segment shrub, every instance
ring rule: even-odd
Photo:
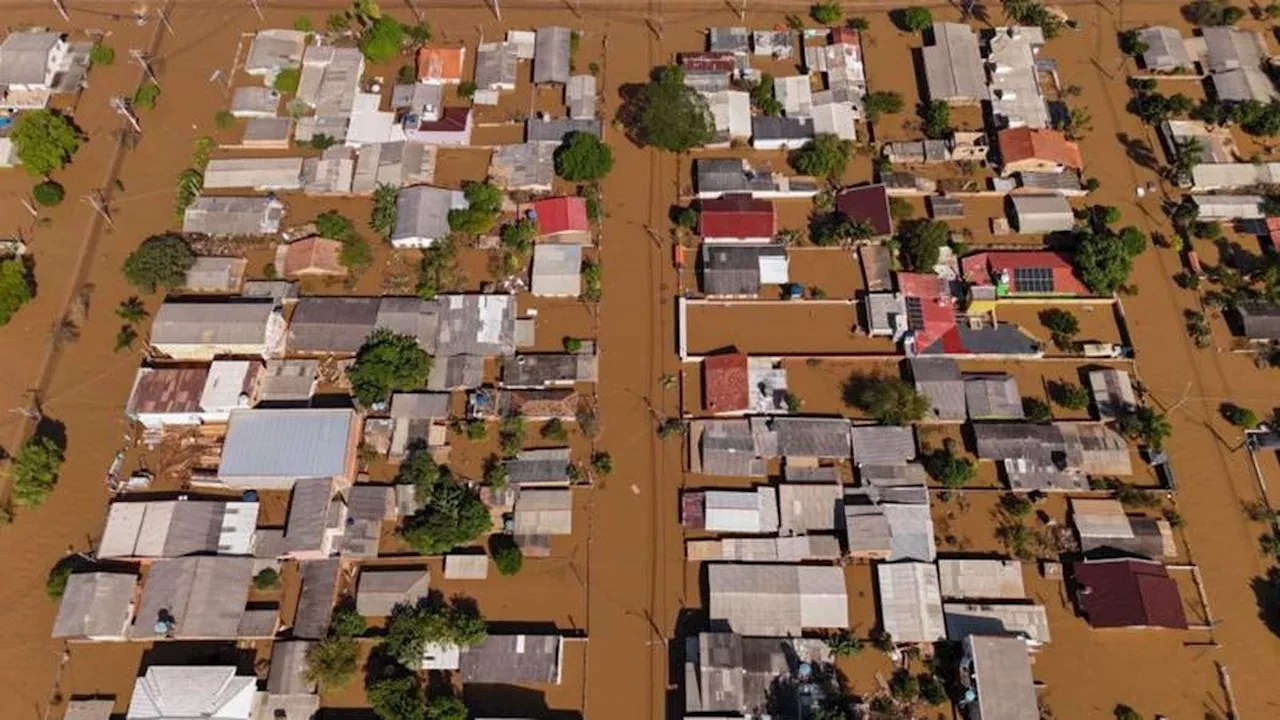
[[[0,260],[0,326],[7,324],[15,313],[34,296],[33,287],[29,272],[21,260],[15,259]]]
[[[1141,56],[1149,50],[1148,45],[1140,38],[1138,30],[1133,29],[1122,31],[1119,35],[1119,46],[1122,52],[1136,58]]]
[[[838,2],[829,1],[816,4],[810,6],[809,11],[810,16],[818,23],[824,25],[832,25],[840,21],[843,15],[843,11]]]
[[[352,393],[359,402],[366,406],[385,401],[392,392],[418,388],[424,386],[432,366],[432,360],[412,336],[396,333],[386,328],[378,328],[371,333],[356,355],[356,359],[347,372],[352,388]]]
[[[916,700],[919,695],[919,684],[917,678],[904,668],[900,668],[894,672],[889,684],[891,695],[896,699],[903,702],[910,702]]]
[[[862,642],[848,630],[840,630],[826,638],[826,643],[833,656],[839,658],[852,657],[858,654],[862,648]]]
[[[1228,4],[1227,0],[1196,0],[1182,7],[1182,13],[1187,20],[1199,26],[1216,26],[1233,25],[1244,17],[1244,10]]]
[[[523,552],[510,536],[503,534],[498,534],[490,537],[489,546],[492,559],[500,574],[510,576],[518,574],[522,567],[523,561]]]
[[[45,176],[69,163],[84,141],[82,133],[67,117],[53,110],[43,109],[19,113],[10,136],[16,155],[27,172],[36,176]]]
[[[593,470],[600,476],[607,476],[611,474],[613,470],[613,462],[611,456],[608,452],[594,452],[591,458],[591,465]]]
[[[227,129],[232,127],[235,123],[236,119],[233,113],[226,109],[215,112],[214,121],[216,126],[221,129]]]
[[[910,32],[920,32],[930,27],[934,21],[930,12],[927,8],[915,6],[890,12],[891,19],[900,29]]]
[[[131,325],[123,325],[118,329],[113,350],[118,353],[124,350],[131,350],[138,337],[138,332],[136,328]]]
[[[294,20],[292,25],[293,29],[302,32],[312,32],[314,28],[311,19],[305,15],[300,15]]]
[[[453,696],[441,695],[429,698],[425,710],[426,720],[468,720],[468,710],[463,701]]]
[[[1070,346],[1080,329],[1078,318],[1071,312],[1058,308],[1050,308],[1039,312],[1039,319],[1042,325],[1051,331],[1055,344],[1064,349]]]
[[[914,214],[915,210],[911,202],[902,197],[892,196],[889,199],[890,213],[894,220],[900,221],[910,219]]]
[[[943,449],[934,451],[923,458],[923,464],[926,471],[932,478],[948,489],[956,489],[963,486],[973,479],[976,474],[976,468],[973,462],[968,459],[955,454],[952,444],[948,443]]]
[[[91,48],[89,55],[90,64],[94,67],[103,66],[109,66],[113,64],[115,59],[115,52],[113,47],[99,43]]]
[[[372,249],[368,241],[358,236],[343,243],[339,255],[339,263],[348,270],[351,277],[357,277],[370,267],[373,261]]]
[[[468,80],[459,83],[457,90],[458,96],[463,99],[472,99],[477,90],[477,87],[475,82]]]
[[[584,286],[582,295],[583,299],[592,302],[599,302],[602,298],[602,266],[597,262],[589,260],[584,260],[582,268],[582,273]]]
[[[282,93],[296,93],[300,82],[301,72],[301,68],[282,68],[277,75],[273,83],[273,88]]]
[[[410,674],[379,679],[369,683],[366,689],[366,696],[375,715],[381,720],[425,720],[426,714],[422,690],[417,676]],[[421,664],[420,656],[416,662],[411,661],[414,668]]]
[[[697,227],[698,221],[698,212],[691,207],[682,207],[677,210],[675,214],[675,224],[679,227],[689,230],[693,230]]]
[[[582,339],[574,337],[566,336],[562,340],[563,347],[566,353],[578,353],[582,350],[583,344]]]
[[[947,699],[946,691],[942,683],[933,675],[929,673],[922,673],[917,678],[920,698],[930,705],[939,705],[945,702]]]
[[[1089,392],[1079,385],[1064,381],[1051,381],[1048,385],[1048,393],[1053,402],[1064,408],[1071,410],[1082,410],[1088,407],[1090,400]]]
[[[952,132],[950,106],[945,101],[933,101],[923,106],[921,113],[923,124],[923,131],[928,138],[935,139],[944,139]]]
[[[160,88],[155,82],[146,82],[136,90],[133,100],[134,107],[145,109],[153,109],[160,94]]]
[[[46,596],[53,600],[58,600],[62,598],[69,579],[77,563],[77,559],[73,555],[63,558],[52,567],[46,577],[45,588]]]
[[[142,293],[153,293],[159,288],[170,288],[179,286],[184,282],[187,271],[195,264],[196,254],[184,238],[175,234],[164,234],[149,237],[127,257],[123,265],[123,271],[127,280]]]
[[[890,91],[871,91],[864,97],[864,108],[868,122],[875,122],[884,114],[895,114],[901,112],[904,106],[903,98],[899,93]]]
[[[562,443],[568,441],[568,432],[564,425],[563,421],[558,418],[552,418],[544,423],[540,430],[540,435],[545,439]]]
[[[1143,716],[1131,707],[1124,704],[1117,704],[1113,710],[1116,720],[1143,720]]]
[[[335,137],[322,133],[318,133],[313,135],[308,144],[313,148],[322,151],[339,143]]]
[[[261,570],[253,577],[253,584],[255,588],[261,591],[273,590],[278,589],[281,585],[280,575],[276,569],[268,567]]]
[[[1028,421],[1039,423],[1048,422],[1051,418],[1051,410],[1048,404],[1037,398],[1027,397],[1022,399],[1023,412]]]
[[[500,446],[503,451],[504,457],[510,458],[515,456],[522,449],[525,437],[525,427],[523,415],[513,414],[502,418],[499,427],[499,436]]]
[[[1032,512],[1033,506],[1030,500],[1022,494],[1006,493],[1000,496],[1000,505],[1003,510],[1011,516],[1020,518],[1028,515]]]
[[[762,114],[768,116],[780,116],[783,112],[783,106],[776,96],[775,80],[772,75],[766,73],[761,76],[760,81],[751,87],[750,94],[751,105]]]
[[[501,210],[502,194],[500,189],[488,183],[470,182],[463,185],[463,191],[468,204],[468,208],[451,210],[447,217],[452,231],[476,235],[488,232],[494,227],[497,217]]]
[[[1219,411],[1223,418],[1232,425],[1242,429],[1250,429],[1258,425],[1259,420],[1256,415],[1252,410],[1228,402],[1220,405]]]
[[[591,182],[601,179],[607,175],[613,166],[614,160],[610,147],[594,135],[589,133],[575,132],[568,134],[554,156],[556,172],[558,176],[571,182]]]
[[[396,186],[388,184],[379,184],[374,191],[373,208],[370,221],[370,228],[387,238],[394,229],[397,217],[399,190]]]
[[[380,63],[390,60],[400,52],[405,33],[404,28],[399,22],[387,16],[381,16],[373,20],[361,35],[358,44],[361,51],[369,62]]]
[[[330,636],[354,638],[362,635],[366,628],[365,620],[357,611],[351,602],[347,601],[338,604],[335,608],[330,621],[329,632]]]
[[[32,195],[36,203],[45,207],[51,207],[59,205],[63,200],[65,196],[65,191],[62,185],[55,181],[51,180],[46,180],[35,185],[32,190]]]
[[[20,505],[34,507],[42,505],[57,482],[64,456],[61,448],[50,438],[42,436],[36,436],[27,440],[21,447],[13,459],[10,469],[13,499]]]
[[[869,29],[869,21],[866,17],[860,16],[856,16],[848,19],[846,23],[846,26],[852,29],[862,32]]]

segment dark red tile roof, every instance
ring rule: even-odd
[[[1160,562],[1131,559],[1080,562],[1073,565],[1072,572],[1077,585],[1076,596],[1080,609],[1093,627],[1156,627],[1186,629],[1188,625],[1177,585]]]
[[[1066,254],[1053,251],[1011,251],[979,253],[962,258],[963,277],[971,283],[989,285],[995,285],[1003,271],[1008,271],[1010,278],[1010,293],[1038,292],[1017,286],[1015,270],[1038,268],[1048,269],[1052,272],[1053,287],[1052,294],[1079,296],[1087,296],[1091,294],[1087,287],[1075,277],[1071,260]]]
[[[730,52],[692,52],[680,54],[680,64],[687,71],[697,73],[733,72],[737,67],[737,60],[734,54]]]
[[[210,369],[209,365],[194,367],[183,366],[155,368],[140,372],[128,404],[128,412],[141,414],[190,413],[200,410],[199,403]]]
[[[461,132],[466,129],[470,112],[470,108],[460,107],[445,107],[439,121],[426,121],[420,122],[417,129],[421,132]]]
[[[856,46],[860,44],[860,36],[859,31],[849,27],[840,26],[831,29],[831,44],[848,44]]]
[[[749,401],[748,388],[748,360],[745,354],[727,354],[707,357],[703,362],[703,387],[705,409],[712,412],[739,412],[747,410]]]
[[[537,200],[530,203],[530,207],[536,214],[539,235],[549,235],[559,233],[591,230],[587,215],[585,198],[570,196]]]
[[[776,232],[776,218],[773,202],[763,199],[755,199],[748,195],[726,195],[719,199],[701,201],[699,217],[699,234],[704,237],[721,238],[772,238]]]
[[[1034,129],[1024,127],[1002,130],[997,139],[1002,161],[1005,165],[1030,159],[1052,162],[1080,171],[1083,167],[1082,155],[1078,144],[1067,139],[1062,132],[1050,129]]]
[[[865,220],[871,224],[877,235],[891,235],[894,231],[887,193],[884,184],[877,184],[844,189],[836,196],[836,209],[852,221]]]

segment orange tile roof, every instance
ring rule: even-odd
[[[1083,161],[1079,146],[1066,138],[1064,134],[1056,130],[1044,129],[1014,128],[1004,130],[999,133],[998,142],[1003,164],[1008,164],[1030,159],[1044,160],[1057,163],[1069,168],[1079,170],[1083,168]]]
[[[460,82],[462,78],[465,56],[465,47],[445,47],[433,46],[419,49],[417,56],[417,72],[419,80],[434,80],[448,82]]]
[[[316,236],[290,243],[285,250],[282,274],[288,277],[299,275],[345,275],[347,271],[340,261],[342,242]]]

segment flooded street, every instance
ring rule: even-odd
[[[100,532],[108,496],[103,478],[127,431],[123,409],[142,352],[114,352],[117,304],[134,293],[120,274],[121,261],[147,236],[175,228],[173,181],[189,163],[197,137],[218,134],[213,117],[230,102],[223,87],[207,80],[215,70],[229,71],[248,33],[263,27],[288,27],[304,12],[316,22],[347,4],[264,2],[261,22],[241,0],[170,2],[175,37],[114,15],[129,10],[119,2],[72,2],[72,26],[43,3],[0,3],[5,24],[102,29],[118,52],[114,66],[93,69],[73,115],[89,140],[69,167],[53,174],[67,189],[67,201],[34,223],[19,202],[34,181],[20,169],[0,171],[0,216],[24,233],[34,255],[38,295],[0,330],[0,444],[11,454],[31,430],[22,413],[37,390],[44,415],[64,425],[69,445],[59,484],[42,508],[21,510],[0,535],[7,573],[0,591],[0,621],[7,630],[0,656],[0,717],[30,720],[60,717],[61,705],[49,706],[56,685],[60,697],[111,695],[122,713],[141,663],[172,658],[172,647],[132,643],[74,645],[63,670],[64,644],[49,637],[57,606],[42,591],[48,569],[68,552],[89,550]],[[676,497],[687,481],[683,438],[660,439],[654,430],[666,418],[698,412],[700,382],[663,383],[663,375],[700,370],[678,361],[676,296],[680,287],[667,234],[669,209],[690,191],[690,159],[637,148],[612,121],[619,106],[618,86],[646,81],[651,69],[704,44],[703,28],[740,22],[723,2],[667,3],[661,40],[645,24],[659,4],[582,2],[580,19],[558,4],[504,2],[501,24],[480,4],[439,9],[417,2],[433,25],[455,42],[497,38],[502,30],[557,23],[583,30],[583,60],[599,60],[605,134],[617,161],[602,190],[606,213],[600,246],[605,294],[597,314],[579,302],[522,296],[520,309],[537,308],[537,352],[557,351],[565,335],[598,337],[601,449],[612,454],[615,471],[591,489],[575,490],[574,534],[557,540],[551,558],[529,562],[521,576],[477,583],[443,582],[441,590],[471,594],[494,622],[547,622],[590,638],[569,647],[562,684],[520,705],[593,718],[677,718],[681,700],[670,660],[682,657],[681,633],[701,620],[703,568],[685,561]],[[1169,249],[1150,249],[1136,261],[1137,294],[1123,298],[1126,327],[1138,352],[1134,369],[1158,406],[1169,409],[1175,432],[1167,445],[1179,482],[1175,508],[1185,520],[1186,561],[1200,566],[1215,626],[1209,632],[1094,631],[1064,601],[1061,582],[1040,578],[1034,564],[1023,565],[1030,596],[1047,607],[1054,640],[1034,657],[1034,673],[1056,718],[1107,719],[1118,702],[1180,720],[1227,716],[1218,665],[1227,669],[1242,719],[1280,717],[1280,639],[1265,618],[1274,617],[1277,598],[1255,588],[1273,562],[1257,550],[1264,525],[1248,520],[1241,507],[1260,498],[1239,432],[1220,419],[1217,406],[1228,399],[1265,414],[1280,404],[1280,376],[1224,349],[1196,349],[1183,330],[1182,310],[1200,307],[1195,295],[1172,284],[1181,260]],[[1125,138],[1159,148],[1153,131],[1129,114],[1116,31],[1158,22],[1191,32],[1171,2],[1112,7],[1071,1],[1062,4],[1082,25],[1045,45],[1065,83],[1082,87],[1074,103],[1090,108],[1093,128],[1082,142],[1087,174],[1103,181],[1090,201],[1119,207],[1125,222],[1168,234],[1158,192],[1136,201],[1133,188],[1160,178],[1125,156]],[[852,333],[857,309],[848,303],[863,287],[856,260],[846,251],[805,249],[792,256],[794,281],[826,291],[831,304],[690,305],[690,354],[733,348],[760,355],[891,354],[889,341]],[[870,88],[902,92],[907,109],[876,126],[876,141],[918,137],[919,121],[911,111],[921,95],[912,69],[921,38],[892,29],[882,3],[856,3],[872,27],[866,47]],[[855,371],[895,373],[897,360],[786,359],[790,387],[809,413],[855,415],[840,399],[841,384]],[[151,48],[163,93],[154,109],[140,111],[143,139],[116,164],[120,118],[107,106],[110,96],[131,96],[142,76],[126,50]],[[990,528],[995,470],[983,464],[971,508],[935,507],[935,515],[979,551],[1000,551]],[[1045,397],[1045,383],[1062,378],[1080,382],[1084,361],[964,362],[962,371],[1013,373],[1024,397]],[[857,563],[846,569],[851,619],[863,636],[877,620],[872,568]],[[289,197],[288,225],[337,207],[365,231],[368,200]],[[374,268],[351,289],[308,285],[307,292],[388,293],[388,276],[413,265],[379,245]],[[487,163],[484,149],[441,153],[438,185],[482,179]],[[889,662],[871,650],[842,665],[855,692],[870,693]],[[1108,305],[1075,311],[1089,340],[1122,340]],[[50,335],[70,306],[88,298],[77,339],[55,349]],[[984,221],[1000,204],[985,198],[968,205],[973,247],[995,242]],[[747,15],[751,27],[783,26],[784,11],[801,13],[808,3],[776,3]],[[469,249],[460,260],[468,291],[489,280],[486,253]],[[1034,305],[1001,308],[1001,317],[1047,339]],[[477,475],[490,446],[457,444],[459,471]],[[106,228],[82,197],[99,188],[109,195],[113,225]],[[358,682],[325,699],[326,706],[355,707],[365,701]],[[849,164],[848,183],[870,181],[870,158],[862,154]],[[528,88],[525,67],[514,104],[554,105]],[[1272,455],[1260,460],[1271,486],[1280,483],[1280,464]],[[473,712],[500,712],[493,698],[469,697]],[[518,137],[507,126],[483,129],[486,142]],[[929,429],[919,439],[933,447],[949,429]],[[783,153],[749,153],[779,170]],[[957,11],[929,2],[937,19],[957,19]],[[798,225],[806,213],[788,204],[785,224]],[[211,658],[225,647],[195,649],[186,658]],[[385,10],[408,20],[409,10],[387,1]],[[1217,323],[1215,346],[1229,347],[1223,324]],[[1208,241],[1195,241],[1202,257],[1217,257]],[[1084,414],[1053,408],[1059,419],[1083,419]],[[1056,517],[1066,504],[1054,498],[1047,506]],[[574,447],[583,455],[588,442],[575,432]],[[443,573],[432,559],[432,584]],[[144,298],[153,313],[161,297]]]

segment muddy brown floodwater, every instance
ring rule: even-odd
[[[304,12],[317,24],[346,2],[265,3],[262,21],[241,0],[192,0],[173,3],[174,38],[162,38],[154,53],[163,93],[155,109],[141,112],[144,139],[123,158],[113,204],[114,228],[95,235],[93,212],[78,197],[110,183],[119,119],[106,106],[112,95],[131,95],[141,76],[124,51],[148,46],[157,30],[118,17],[131,4],[75,1],[70,27],[45,3],[4,2],[0,14],[6,24],[102,29],[118,52],[115,66],[95,69],[74,113],[89,142],[70,167],[54,174],[67,188],[68,202],[43,214],[51,221],[32,228],[18,201],[33,181],[19,171],[0,172],[0,214],[25,230],[34,252],[38,297],[1,330],[0,440],[9,451],[25,436],[20,414],[33,387],[42,391],[44,412],[65,425],[69,451],[59,485],[43,508],[21,511],[0,536],[7,572],[0,599],[5,642],[0,651],[0,717],[38,719],[60,715],[49,704],[56,677],[61,695],[112,694],[122,712],[141,662],[173,658],[175,649],[131,644],[76,645],[60,674],[64,646],[48,638],[56,608],[40,589],[46,572],[66,551],[87,549],[100,529],[107,497],[102,477],[126,430],[121,412],[140,354],[111,352],[118,324],[112,309],[132,293],[117,271],[124,256],[147,235],[173,228],[173,184],[201,134],[218,134],[211,117],[228,99],[208,78],[215,69],[229,70],[243,34],[264,27],[287,27]],[[552,556],[510,582],[447,588],[473,594],[493,621],[547,620],[564,629],[584,627],[591,640],[571,651],[563,684],[538,697],[541,707],[599,718],[671,717],[677,677],[669,677],[669,643],[699,611],[701,567],[685,561],[674,507],[683,483],[681,440],[658,440],[653,428],[681,411],[679,391],[659,379],[680,369],[674,347],[677,280],[667,245],[657,246],[646,228],[664,236],[668,210],[690,186],[689,160],[636,148],[606,121],[617,164],[604,185],[604,300],[599,312],[601,447],[612,453],[616,471],[593,489],[577,493],[574,535],[555,545]],[[1242,718],[1276,717],[1280,641],[1264,620],[1255,583],[1271,564],[1256,549],[1262,525],[1246,521],[1240,507],[1259,498],[1239,436],[1218,417],[1217,404],[1230,399],[1264,413],[1280,402],[1276,379],[1236,354],[1194,348],[1183,332],[1181,313],[1198,300],[1170,282],[1180,263],[1172,251],[1157,248],[1139,257],[1133,280],[1142,292],[1125,300],[1129,330],[1138,350],[1136,370],[1159,405],[1170,409],[1175,432],[1169,448],[1180,482],[1177,500],[1191,561],[1201,566],[1216,626],[1209,633],[1103,632],[1088,628],[1062,599],[1061,586],[1024,567],[1030,592],[1048,608],[1054,641],[1036,656],[1034,671],[1057,718],[1106,718],[1117,702],[1176,718],[1225,717],[1226,702],[1215,663],[1228,670]],[[558,23],[584,31],[582,62],[599,61],[606,120],[619,108],[618,85],[640,82],[677,52],[702,48],[705,26],[740,23],[726,4],[704,0],[676,3],[582,2],[580,19],[555,2],[509,0],[500,23],[482,7],[422,9],[439,34],[454,42],[498,37],[502,30]],[[1062,2],[1081,27],[1049,42],[1041,56],[1057,59],[1062,82],[1082,88],[1074,102],[1091,109],[1094,127],[1083,142],[1088,174],[1103,179],[1096,201],[1119,206],[1127,222],[1169,233],[1154,196],[1136,203],[1131,189],[1159,177],[1125,157],[1124,139],[1159,148],[1153,134],[1125,112],[1124,66],[1114,41],[1116,30],[1158,22],[1190,31],[1171,2],[1108,5]],[[730,344],[753,351],[846,352],[869,342],[849,337],[852,307],[819,310],[777,305],[765,308],[701,309],[703,351]],[[866,48],[870,85],[903,93],[908,111],[880,122],[876,140],[915,138],[919,121],[910,112],[920,94],[913,66],[921,37],[892,29],[884,3],[857,3],[872,25]],[[854,365],[793,363],[793,386],[814,412],[845,412],[837,394]],[[538,350],[553,350],[561,334],[590,335],[596,319],[574,304],[539,300]],[[846,298],[861,286],[850,257],[826,265],[817,251],[794,262],[798,281]],[[863,633],[876,621],[870,566],[849,567],[850,614]],[[52,329],[78,294],[89,298],[78,339],[45,359]],[[480,150],[442,153],[441,183],[481,178],[486,153]],[[878,652],[842,664],[855,691],[866,693],[889,667]],[[510,103],[481,117],[497,123],[555,103],[550,94],[522,89]],[[1046,378],[1077,373],[1079,363],[1011,367],[1027,395]],[[333,206],[363,221],[362,202],[291,199],[291,223]],[[994,540],[978,502],[954,521],[957,532],[986,547]],[[752,27],[779,26],[809,3],[774,3],[746,18]],[[353,291],[380,292],[377,272],[403,272],[405,262],[380,249],[376,268]],[[982,199],[964,222],[978,246],[993,240],[977,210],[995,212],[998,203]],[[462,257],[468,289],[486,279],[483,254]],[[364,702],[358,685],[324,699],[327,705],[350,707]],[[845,181],[870,181],[870,158],[864,152],[851,163]],[[460,443],[458,463],[470,470],[490,449]],[[514,140],[513,128],[482,128],[485,143]],[[647,29],[646,18],[662,14],[662,39]],[[937,19],[956,20],[956,11],[930,2]],[[801,224],[804,209],[787,207],[786,223]],[[387,1],[384,10],[408,20],[409,9]],[[208,658],[219,649],[196,648],[186,659]],[[755,155],[781,169],[782,153]],[[894,364],[865,361],[863,366],[891,371]],[[1263,472],[1280,473],[1273,458],[1266,458]],[[1111,333],[1101,321],[1089,334]],[[983,362],[965,370],[997,369]]]

